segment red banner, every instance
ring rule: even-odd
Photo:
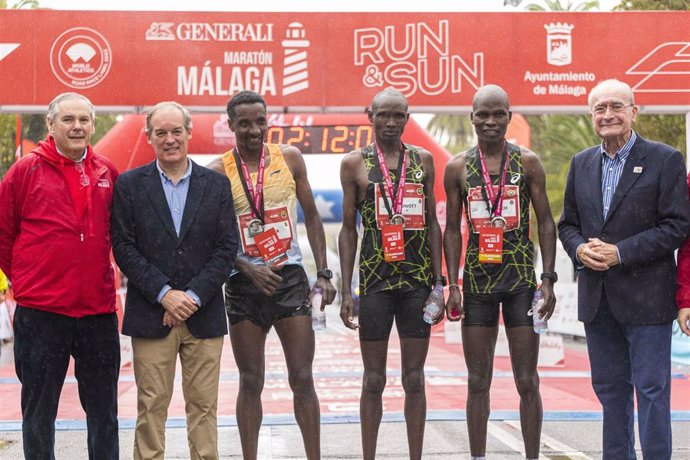
[[[44,107],[57,93],[73,90],[87,95],[99,106],[128,108],[152,105],[162,100],[176,100],[188,106],[221,109],[233,93],[248,88],[264,95],[272,108],[288,107],[292,110],[317,110],[330,109],[362,111],[375,93],[390,85],[407,95],[414,110],[468,107],[478,86],[496,82],[509,92],[512,106],[564,108],[586,106],[587,93],[599,80],[616,77],[629,83],[635,90],[638,104],[660,106],[668,110],[687,111],[690,95],[690,12],[536,13],[294,13],[87,12],[36,10],[1,10],[0,21],[0,109],[7,111],[20,106]]]

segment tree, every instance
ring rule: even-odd
[[[574,4],[571,0],[567,0],[567,3],[562,4],[560,0],[542,0],[543,5],[538,3],[531,3],[525,6],[525,10],[530,11],[589,11],[600,8],[599,0],[582,1]],[[519,6],[522,2],[522,0],[504,0],[504,6],[508,5]]]
[[[427,128],[432,136],[442,141],[446,149],[454,154],[467,149],[473,145],[474,141],[474,129],[468,115],[460,115],[440,114],[434,116],[429,122]]]
[[[621,11],[644,10],[690,10],[690,0],[631,0],[627,1],[624,1],[613,9],[615,10]]]

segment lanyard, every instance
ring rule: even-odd
[[[507,144],[503,154],[501,164],[499,188],[497,192],[494,192],[491,178],[487,168],[484,156],[478,144],[477,149],[479,154],[481,173],[483,181],[482,186],[482,192],[487,208],[491,217],[496,216],[501,216],[502,212],[503,192],[505,187],[509,158]]]
[[[402,209],[404,190],[406,179],[406,167],[405,148],[401,142],[400,155],[397,172],[397,180],[394,185],[389,170],[387,166],[382,152],[377,144],[375,144],[379,164],[383,177],[383,182],[380,187],[385,188],[382,194],[389,215],[402,213]],[[394,206],[391,212],[389,201],[389,197]]]
[[[263,222],[264,215],[263,198],[263,187],[265,164],[265,151],[263,147],[262,150],[258,167],[256,188],[252,182],[251,177],[246,164],[239,154],[237,147],[232,151],[236,162],[240,164],[242,170],[241,181],[248,201],[250,205],[252,218],[258,218]]]

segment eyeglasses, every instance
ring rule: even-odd
[[[616,103],[597,105],[593,107],[592,111],[596,114],[602,115],[606,113],[609,108],[612,112],[616,113],[620,112],[629,107],[631,107],[635,104],[625,104],[616,102]]]
[[[87,174],[83,165],[83,162],[79,162],[75,163],[75,167],[79,173],[80,175],[80,184],[82,187],[86,187],[90,185],[90,180]]]

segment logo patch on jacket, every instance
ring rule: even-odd
[[[108,179],[100,179],[97,184],[98,186],[99,187],[110,188],[110,181],[109,183]]]

